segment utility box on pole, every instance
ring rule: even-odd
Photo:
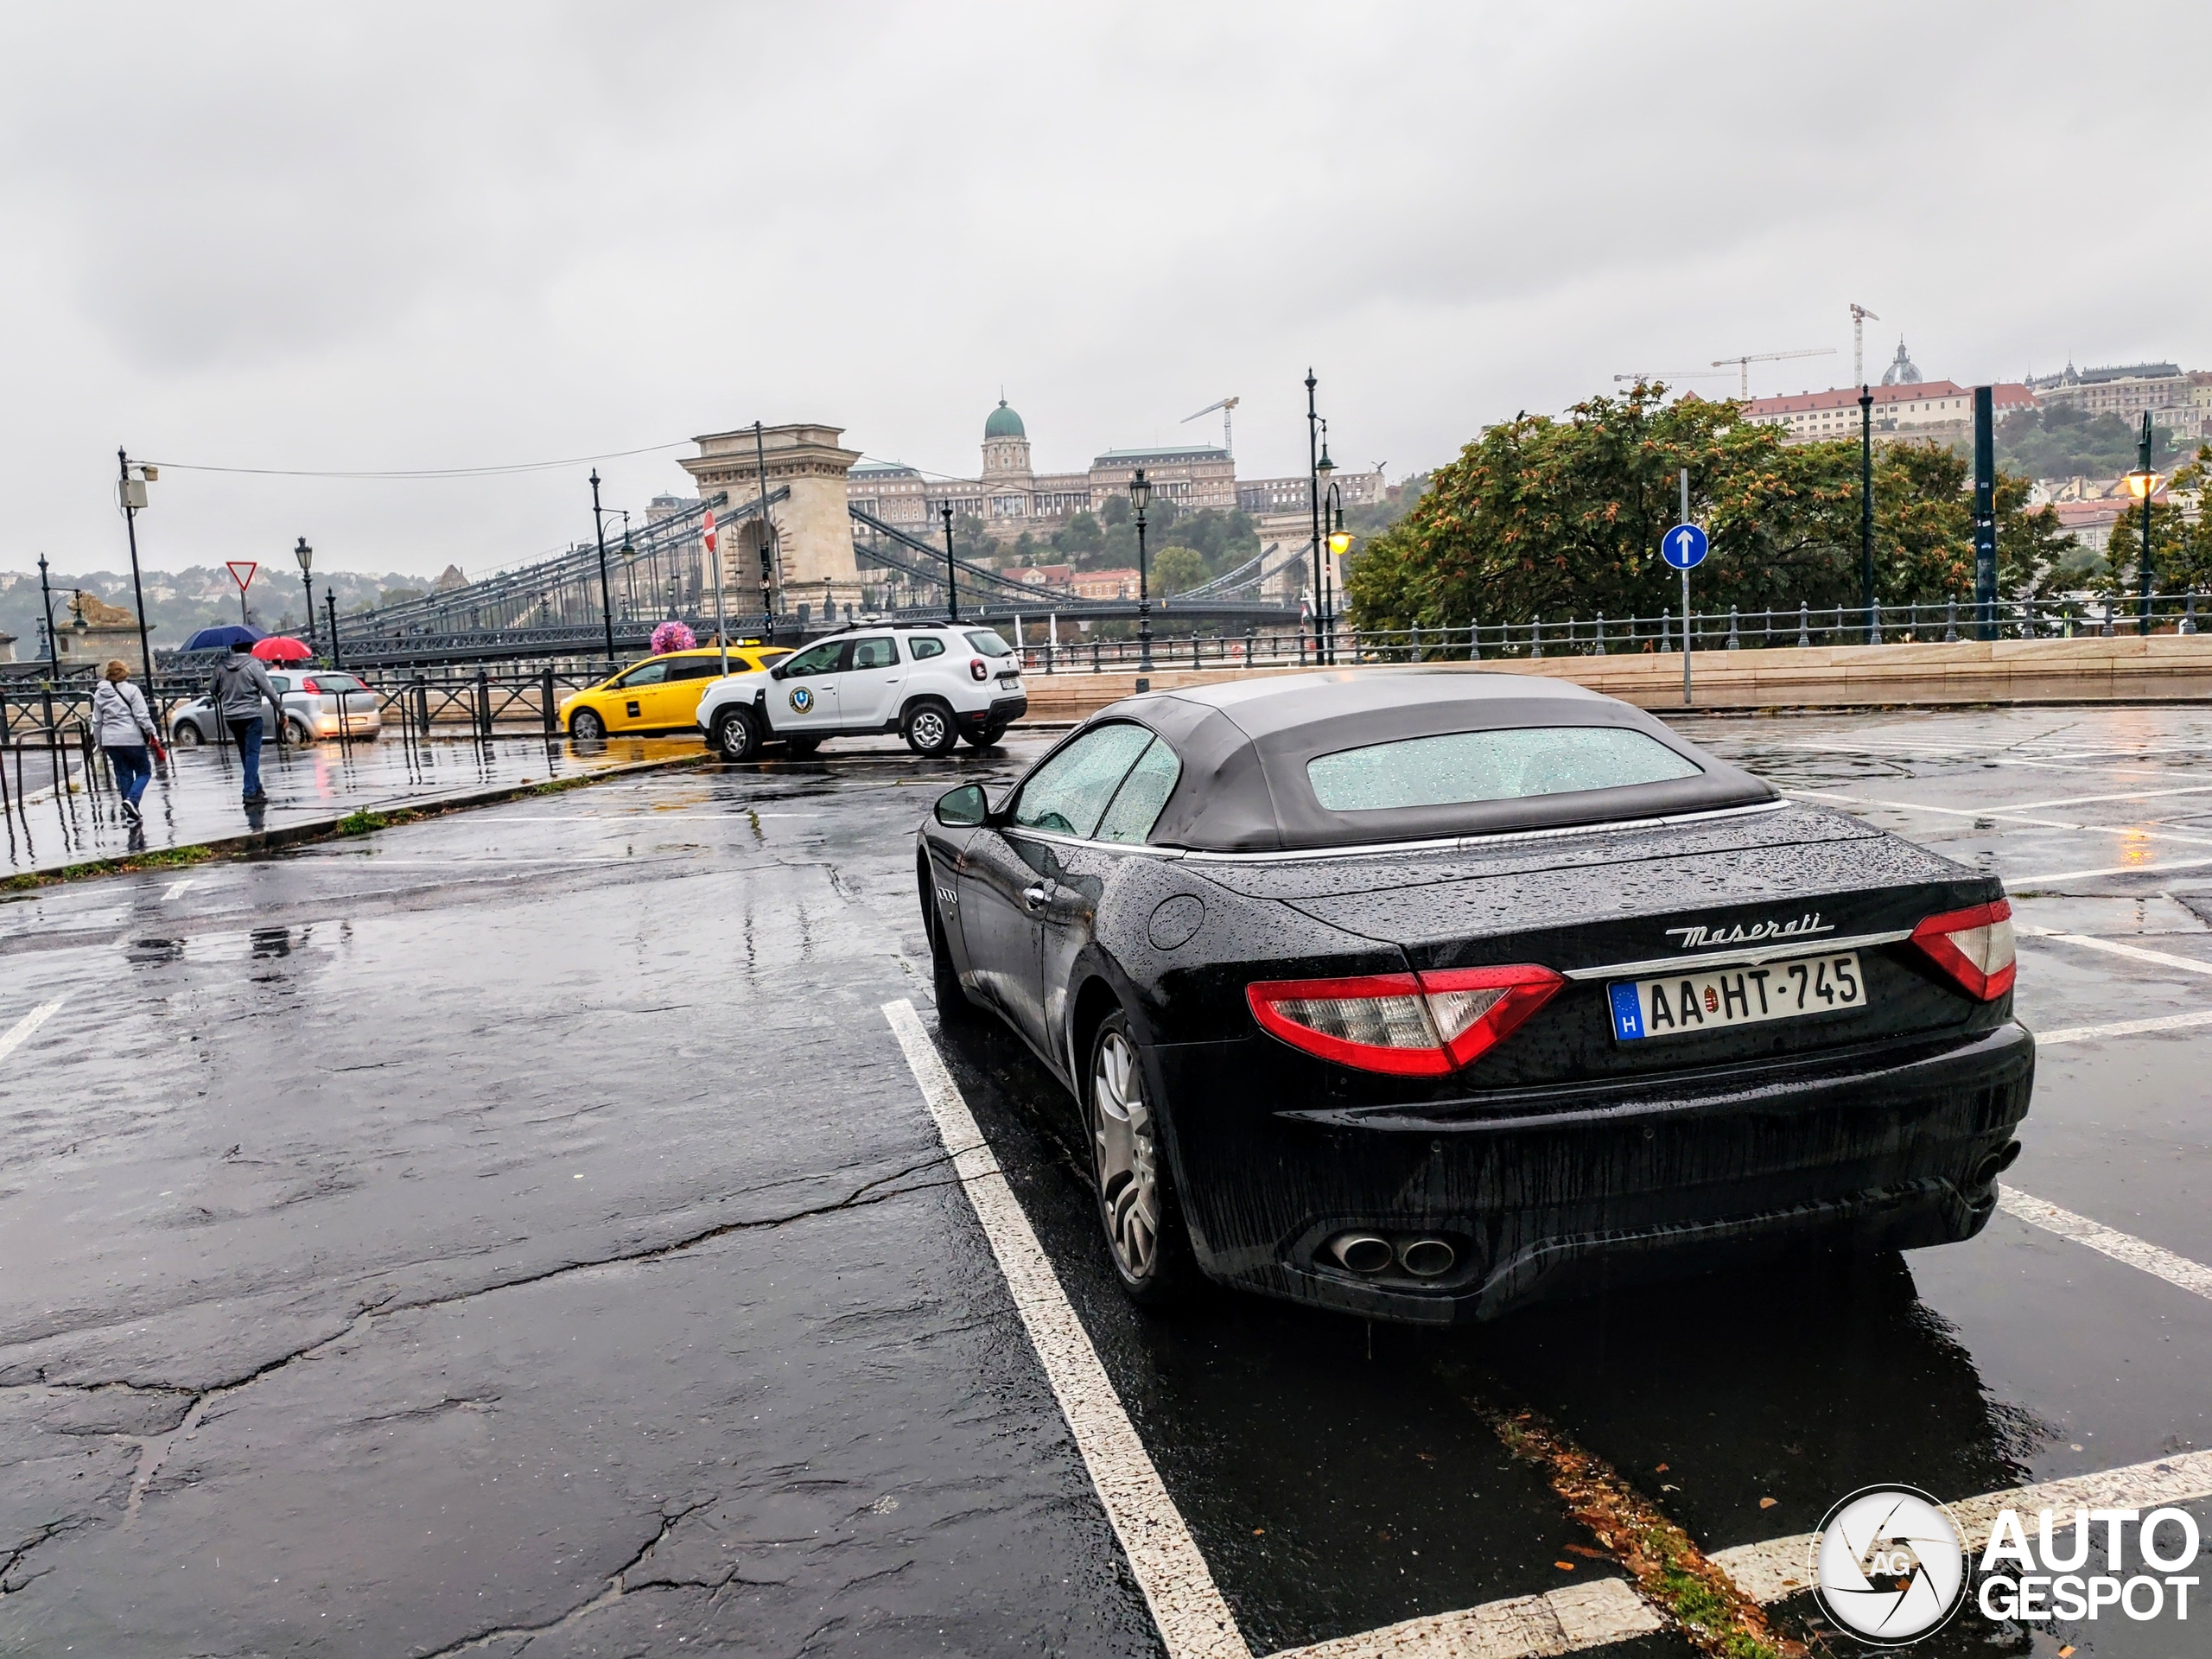
[[[1994,490],[1993,416],[1993,386],[1982,385],[1974,388],[1974,519],[1977,638],[1993,641],[1997,636],[1998,565]]]

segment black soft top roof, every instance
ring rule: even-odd
[[[1562,682],[1516,674],[1454,670],[1368,668],[1279,677],[1139,695],[1102,709],[1084,727],[1117,720],[1141,722],[1172,744],[1182,760],[1182,774],[1149,839],[1154,844],[1213,851],[1281,851],[1552,828],[1679,814],[1767,802],[1778,798],[1769,785],[1686,743],[1653,716],[1618,700]],[[1461,732],[1551,727],[1624,727],[1643,733],[1700,768],[1696,776],[1657,783],[1479,803],[1342,813],[1323,809],[1312,789],[1306,764],[1316,757],[1370,744]]]

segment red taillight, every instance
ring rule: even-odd
[[[989,671],[986,662],[980,658],[972,658],[969,666],[971,678],[979,683],[988,680]]]
[[[2012,988],[2015,977],[2015,949],[2009,901],[2000,899],[1989,904],[1929,917],[1916,926],[1910,940],[1973,997],[1982,1001],[1993,1001]]]
[[[1566,982],[1556,972],[1534,964],[1304,981],[1258,982],[1247,987],[1248,1003],[1262,1028],[1305,1052],[1359,1069],[1405,1076],[1440,1077],[1470,1064],[1509,1035],[1555,994]]]

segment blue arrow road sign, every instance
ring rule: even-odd
[[[1708,540],[1705,531],[1693,524],[1680,524],[1668,531],[1662,540],[1662,556],[1671,567],[1682,570],[1693,569],[1704,560],[1708,550]]]

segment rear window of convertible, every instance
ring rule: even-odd
[[[1700,767],[1641,731],[1613,727],[1554,727],[1468,732],[1396,741],[1318,756],[1307,763],[1307,776],[1320,807],[1337,812],[1416,808],[1507,800],[1564,792],[1627,787],[1697,776]]]

